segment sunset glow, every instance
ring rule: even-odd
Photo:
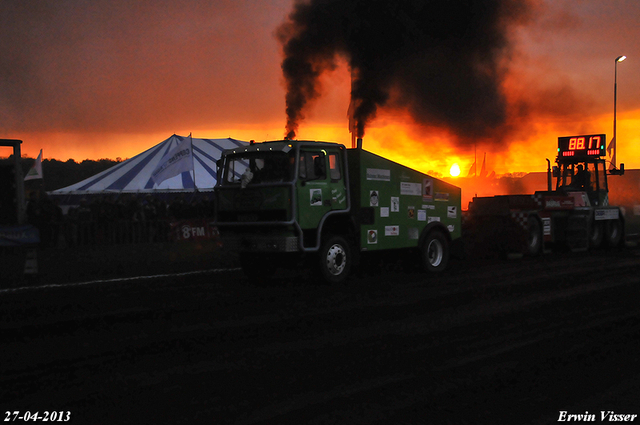
[[[167,3],[161,9],[142,4],[137,8],[104,0],[86,3],[73,0],[69,3],[43,2],[41,7],[31,7],[29,2],[3,2],[0,8],[5,16],[12,16],[0,29],[0,73],[0,112],[0,138],[23,139],[22,154],[34,158],[42,148],[45,158],[70,159],[131,158],[174,134],[206,138],[230,138],[260,141],[282,139],[285,133],[285,92],[281,64],[283,53],[274,33],[292,11],[292,0],[278,0],[257,5],[250,1],[196,1],[187,5]],[[624,54],[628,58],[617,66],[617,160],[628,169],[640,168],[640,80],[636,78],[640,51],[637,22],[640,17],[640,3],[619,0],[572,3],[544,1],[531,3],[530,18],[509,32],[511,48],[504,59],[501,86],[507,107],[503,123],[488,135],[462,140],[455,137],[456,130],[438,121],[416,123],[408,111],[409,105],[393,94],[365,128],[363,148],[428,174],[466,178],[475,160],[479,173],[485,153],[487,174],[546,171],[546,158],[554,162],[558,136],[605,133],[609,142],[612,136],[614,59]],[[347,114],[352,86],[348,57],[336,57],[334,66],[320,76],[319,96],[305,108],[297,136],[299,140],[327,140],[351,146]],[[483,99],[477,99],[477,108],[483,108]]]

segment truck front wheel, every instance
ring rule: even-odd
[[[320,268],[324,279],[331,283],[341,283],[345,281],[350,272],[352,259],[351,256],[351,249],[349,243],[341,236],[334,235],[327,238],[321,246],[320,255]]]
[[[449,244],[447,239],[440,231],[433,231],[426,236],[420,248],[422,265],[424,270],[430,272],[439,272],[444,270],[448,264],[449,254]]]

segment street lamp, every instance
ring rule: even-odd
[[[613,135],[612,146],[614,151],[612,156],[610,165],[610,169],[616,169],[616,161],[617,151],[616,146],[617,142],[616,137],[616,124],[617,102],[617,67],[618,63],[624,61],[627,57],[623,55],[615,58],[615,66],[614,89],[614,110],[613,131]]]

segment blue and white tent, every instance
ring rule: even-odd
[[[216,162],[220,157],[223,150],[244,146],[249,143],[229,138],[223,139],[192,139],[194,160],[194,171],[187,171],[163,181],[159,185],[155,185],[151,175],[165,154],[189,136],[179,136],[174,134],[163,142],[141,153],[98,174],[73,185],[50,192],[55,195],[78,195],[103,193],[142,193],[165,192],[190,192],[197,188],[198,191],[211,191],[216,183]]]

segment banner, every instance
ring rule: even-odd
[[[36,179],[43,179],[42,164],[42,148],[34,164],[28,172],[24,179],[24,181]]]
[[[220,236],[217,228],[212,221],[205,219],[193,219],[191,220],[183,220],[170,223],[172,238],[172,240],[179,241],[215,240]]]
[[[190,171],[194,169],[193,162],[192,139],[190,135],[166,154],[162,158],[157,166],[152,173],[152,178],[157,186],[158,185],[165,180],[186,171]]]
[[[39,232],[38,229],[31,225],[22,225],[20,226],[0,226],[0,246],[15,246],[34,245],[40,242]]]

